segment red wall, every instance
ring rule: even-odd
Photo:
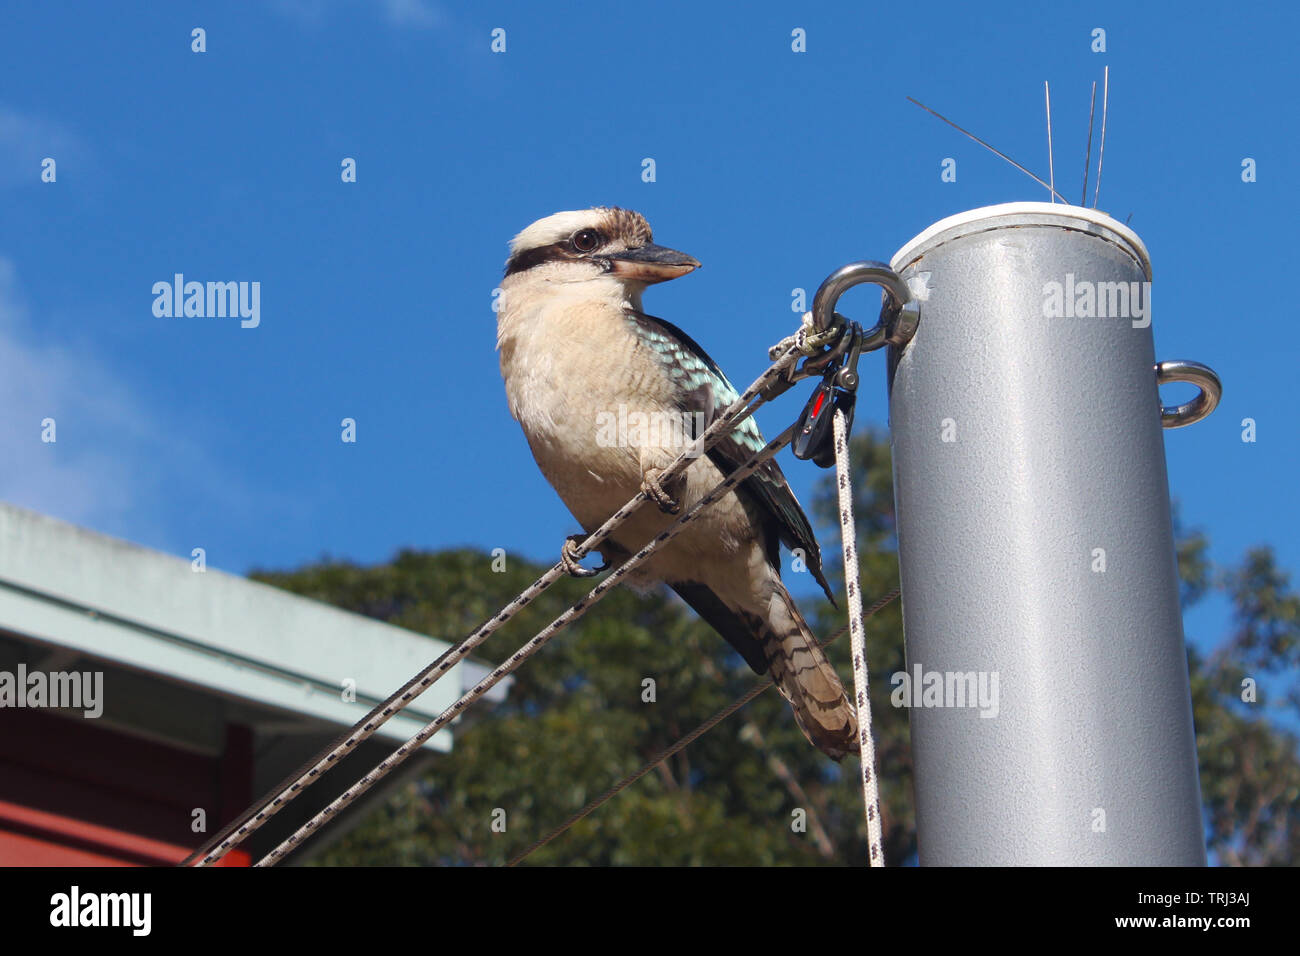
[[[7,708],[0,712],[0,866],[126,865],[164,865],[176,863],[251,803],[252,732],[239,725],[227,725],[224,753],[217,759],[96,725],[96,721],[63,717],[40,711]],[[207,832],[194,834],[190,825],[196,808],[207,811]],[[248,865],[248,854],[236,850],[228,865]]]

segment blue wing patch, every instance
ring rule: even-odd
[[[641,312],[627,311],[626,315],[641,341],[658,356],[671,380],[680,387],[682,411],[704,411],[707,426],[741,396],[705,350],[682,330],[665,320]],[[779,568],[778,539],[788,547],[803,549],[808,566],[829,597],[834,600],[821,568],[820,550],[808,520],[775,460],[770,458],[739,486],[766,516],[767,531],[775,533],[769,547],[769,560]],[[709,451],[709,457],[725,474],[738,468],[767,444],[751,416]]]

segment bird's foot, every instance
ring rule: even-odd
[[[562,547],[560,561],[566,573],[574,577],[585,578],[594,576],[608,569],[608,562],[603,562],[598,568],[590,569],[580,565],[581,557],[577,552],[579,543],[587,539],[587,534],[569,536]]]
[[[659,507],[662,512],[669,514],[676,514],[680,512],[680,504],[662,486],[660,479],[663,469],[653,468],[644,472],[640,490]]]

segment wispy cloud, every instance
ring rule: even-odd
[[[117,519],[129,505],[124,464],[101,445],[79,443],[75,433],[83,429],[87,411],[96,419],[94,431],[136,428],[137,419],[119,386],[104,377],[102,370],[60,348],[35,345],[28,340],[30,322],[19,300],[16,271],[11,261],[0,258],[0,410],[0,456],[0,499],[83,523],[92,517]],[[41,441],[41,422],[48,418],[62,424],[64,442],[49,444]]]
[[[228,497],[230,476],[206,451],[184,437],[184,429],[160,419],[127,381],[89,351],[41,341],[22,297],[17,271],[12,261],[0,255],[0,500],[137,540],[158,540],[167,538],[166,522],[156,506],[180,483],[218,501]],[[56,442],[42,441],[43,421],[53,419]]]
[[[320,26],[326,22],[337,12],[345,8],[375,10],[381,20],[394,28],[403,29],[432,29],[444,25],[445,19],[443,8],[430,0],[346,0],[272,0],[270,9],[310,26]]]
[[[75,163],[84,166],[88,155],[87,147],[75,134],[62,124],[40,117],[24,114],[0,104],[0,187],[39,182],[42,159],[52,156],[58,164]]]
[[[382,6],[386,20],[394,26],[426,29],[440,26],[443,21],[442,10],[425,0],[384,0]]]

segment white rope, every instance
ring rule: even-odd
[[[791,441],[797,426],[793,424],[691,506],[677,520],[591,589],[586,596],[565,611],[432,721],[256,863],[256,868],[274,866],[323,824],[333,818],[414,753],[439,730],[547,643],[551,638],[580,617],[658,549],[692,522],[703,510],[721,499]],[[850,501],[848,506],[849,530],[846,540],[846,574],[851,560],[854,575],[849,587],[851,635],[856,630],[855,671],[860,700],[866,695],[865,656],[860,647],[863,630],[863,610],[857,580],[858,567]],[[790,349],[760,377],[717,423],[735,418],[727,426],[728,430],[758,407],[741,407],[760,392],[771,375],[790,366],[792,359],[808,346],[803,341]],[[864,770],[864,788],[870,778],[872,799],[868,813],[869,834],[873,834],[871,848],[872,865],[883,865],[880,836],[878,801],[874,791],[874,773]],[[837,467],[840,471],[841,514],[844,510],[844,489],[848,486],[846,427],[838,410],[835,418]],[[861,744],[864,766],[874,767],[874,749],[871,742],[868,704],[866,735]],[[646,497],[643,491],[614,517]],[[702,445],[712,432],[712,426],[695,444]],[[861,727],[863,706],[859,703],[859,721]]]
[[[503,609],[417,675],[324,750],[284,780],[273,792],[275,796],[243,814],[180,864],[208,866],[221,859],[383,725],[411,703],[519,611],[566,574],[563,563],[557,563]],[[840,333],[838,328],[810,335],[809,315],[804,317],[804,327],[768,350],[774,362],[658,477],[661,484],[670,482],[727,435],[762,404],[792,386],[797,379],[795,366],[801,356],[815,353]],[[577,559],[593,551],[650,498],[643,490],[630,500],[575,549]]]
[[[859,732],[860,761],[864,808],[867,823],[870,866],[884,866],[884,861],[875,750],[868,688],[869,678],[866,656],[859,564],[856,543],[856,526],[853,510],[847,423],[843,411],[836,408],[833,419],[838,499],[844,568],[847,596],[856,706]]]

